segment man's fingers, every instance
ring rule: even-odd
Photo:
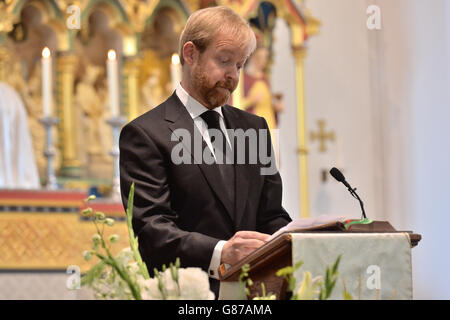
[[[248,231],[236,233],[234,237],[226,242],[223,248],[221,258],[221,263],[228,263],[232,265],[266,243],[267,235],[261,233]],[[244,236],[250,237],[245,239]],[[260,239],[256,239],[255,236],[259,238]]]
[[[238,231],[236,234],[236,236],[238,236],[244,239],[256,239],[262,241],[267,241],[270,236],[270,235],[254,231]]]
[[[242,239],[238,242],[235,242],[236,249],[247,250],[252,251],[258,248],[264,244],[265,244],[265,242],[257,239]]]

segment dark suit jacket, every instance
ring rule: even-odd
[[[170,98],[157,107],[130,122],[122,129],[120,137],[120,167],[121,189],[123,203],[126,207],[131,183],[135,181],[135,189],[133,213],[133,230],[138,237],[140,252],[150,271],[175,261],[176,257],[180,258],[182,266],[198,267],[207,270],[211,260],[214,248],[219,240],[227,240],[240,230],[251,230],[271,234],[292,220],[281,206],[282,196],[282,185],[279,173],[266,176],[260,175],[261,164],[235,164],[236,197],[235,206],[223,196],[225,192],[216,164],[174,164],[171,160],[172,149],[181,140],[171,141],[171,136],[175,129],[185,128],[194,138],[194,130],[198,130],[185,107],[174,93]],[[222,108],[228,128],[257,129],[268,129],[266,121],[262,118],[227,105]],[[183,143],[189,151],[194,149],[186,138]],[[202,150],[207,147],[203,140]]]

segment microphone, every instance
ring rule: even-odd
[[[345,178],[341,171],[338,169],[334,167],[330,170],[330,173],[337,181],[342,182],[346,182]]]
[[[339,182],[342,182],[348,189],[351,195],[359,201],[361,207],[363,218],[366,219],[366,213],[365,215],[364,205],[362,201],[356,192],[356,188],[352,188],[345,178],[341,171],[335,167],[334,167],[330,170],[330,174]]]

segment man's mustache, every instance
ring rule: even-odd
[[[236,81],[230,80],[228,81],[218,81],[214,87],[217,88],[222,88],[226,89],[230,91],[230,93],[234,91],[237,85]]]

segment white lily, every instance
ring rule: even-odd
[[[312,278],[312,274],[308,271],[304,272],[303,273],[303,279],[299,286],[299,288],[297,292],[297,299],[300,300],[314,300],[319,293],[322,282],[322,277],[318,276],[314,278]]]

